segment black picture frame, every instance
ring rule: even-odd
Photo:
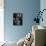
[[[13,23],[14,27],[16,25],[23,25],[23,13],[13,13]]]

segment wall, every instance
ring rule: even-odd
[[[29,31],[31,31],[32,26],[32,22],[34,18],[35,16],[36,18],[36,14],[35,13],[39,11],[40,7],[40,0],[5,0],[4,3],[5,1],[4,12],[4,24],[5,28],[4,26],[5,29],[4,30],[5,40],[10,41],[17,41],[21,38],[25,36]],[[17,13],[15,12],[19,13],[17,12],[23,13],[23,25],[21,26],[13,26],[13,14],[14,12]]]
[[[3,42],[4,40],[4,2],[3,4],[4,0],[0,0],[0,42]]]
[[[40,3],[40,7],[41,11],[44,9],[46,9],[46,4],[46,0],[41,0]],[[46,19],[45,21],[46,17],[46,10],[43,12],[42,18],[43,16],[43,22],[41,21],[40,25],[46,26]]]

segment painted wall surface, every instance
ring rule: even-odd
[[[4,26],[5,29],[4,30],[5,40],[10,41],[17,41],[21,38],[25,36],[29,31],[31,31],[32,26],[32,22],[34,18],[35,16],[36,18],[36,14],[35,14],[38,10],[39,12],[40,6],[40,0],[7,0],[3,1],[5,2],[4,6],[5,5],[4,9],[5,7],[4,12],[4,24],[5,28]],[[20,12],[18,13],[23,13],[23,25],[21,26],[13,26],[13,15],[14,11],[16,13]]]
[[[41,20],[40,25],[46,26],[46,10],[43,12],[42,18],[43,16],[43,23]],[[41,0],[40,3],[40,7],[41,11],[44,9],[46,9],[46,4],[46,0]]]

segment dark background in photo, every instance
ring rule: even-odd
[[[22,25],[23,23],[22,24],[23,19],[22,21],[23,14],[21,13],[13,13],[13,25]]]

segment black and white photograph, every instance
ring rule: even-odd
[[[21,13],[13,13],[13,25],[22,25],[22,18],[23,14]]]

